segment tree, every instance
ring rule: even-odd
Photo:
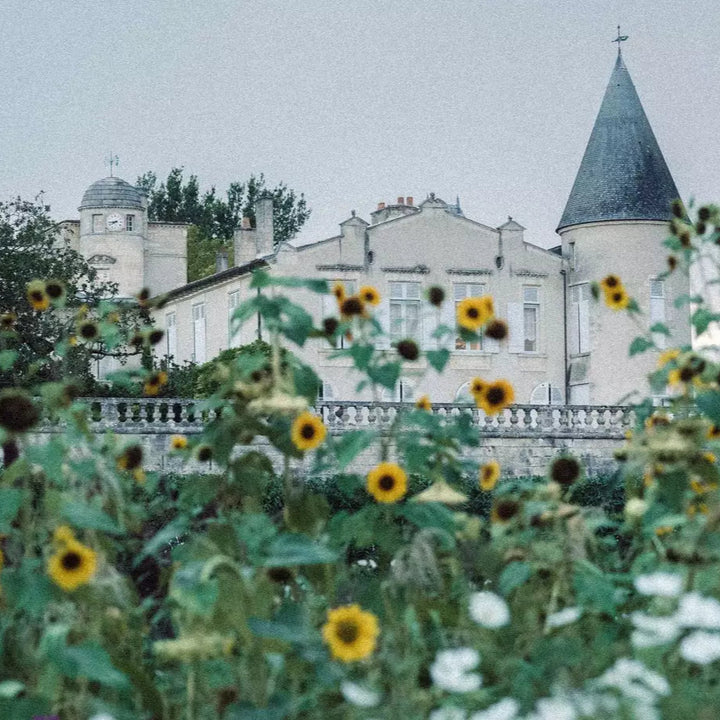
[[[259,197],[267,193],[273,198],[274,245],[292,239],[311,214],[303,194],[297,195],[283,183],[269,190],[264,175],[252,176],[245,182],[234,182],[229,185],[224,197],[218,194],[214,186],[201,194],[197,177],[191,174],[186,181],[183,175],[184,169],[180,167],[171,170],[166,180],[158,184],[157,175],[150,171],[139,177],[136,184],[148,193],[148,212],[150,219],[169,222],[188,222],[191,226],[188,235],[188,280],[192,281],[211,274],[215,271],[215,256],[217,251],[224,251],[231,257],[233,249],[232,242],[234,231],[239,227],[243,217],[249,217],[253,228],[255,224],[254,206]]]
[[[116,283],[96,282],[96,272],[76,250],[60,235],[59,226],[51,220],[46,207],[18,198],[10,202],[0,202],[0,386],[33,386],[39,382],[73,378],[87,389],[92,383],[90,360],[109,353],[97,342],[79,342],[74,345],[62,344],[61,339],[76,331],[79,316],[85,313],[80,306],[87,305],[89,319],[95,315],[91,309],[103,302],[109,308],[108,299],[117,293]],[[49,280],[62,294],[45,308],[33,308],[28,297],[28,285],[36,281],[42,295]],[[118,323],[124,322],[118,313]]]

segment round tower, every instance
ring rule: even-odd
[[[690,344],[690,326],[687,307],[675,308],[674,299],[689,291],[688,279],[677,272],[667,277],[667,253],[661,242],[667,237],[672,201],[680,197],[621,55],[617,59],[578,172],[557,231],[562,239],[562,253],[567,262],[567,293],[568,379],[569,401],[573,404],[628,404],[638,400],[649,392],[646,376],[655,366],[657,354],[647,353],[630,358],[628,348],[633,339],[654,324],[663,323],[671,330],[671,338],[654,335],[658,347]],[[642,312],[639,325],[625,312],[618,312],[591,298],[590,284],[609,274],[620,276],[629,295],[636,300]]]
[[[79,207],[80,217],[80,252],[98,272],[99,279],[118,283],[120,297],[129,297],[138,293],[144,285],[145,258],[144,252],[147,235],[147,204],[144,192],[118,177],[110,176],[94,182],[85,192]]]

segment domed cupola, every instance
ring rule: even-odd
[[[110,176],[94,182],[84,193],[79,210],[103,208],[143,209],[143,192],[119,177]]]

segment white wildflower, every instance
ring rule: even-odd
[[[573,704],[563,698],[543,698],[536,703],[536,710],[541,720],[576,720],[577,716],[577,712]]]
[[[714,598],[708,597],[704,597],[697,592],[684,594],[680,600],[676,617],[680,625],[687,627],[693,627],[709,629],[720,629],[720,602]]]
[[[358,707],[368,708],[377,706],[380,702],[381,697],[379,693],[365,686],[346,680],[341,683],[341,691],[346,701]]]
[[[95,715],[88,719],[90,720],[115,720],[114,716],[111,715],[107,713],[100,713]]]
[[[641,499],[636,497],[628,500],[625,506],[625,517],[630,520],[635,520],[640,518],[644,515],[648,508],[647,502]]]
[[[505,600],[497,594],[488,591],[474,592],[470,597],[469,602],[469,613],[471,618],[480,625],[487,628],[494,629],[502,627],[506,625],[510,622],[510,614],[508,606]]]
[[[705,665],[720,659],[720,635],[700,630],[693,632],[683,639],[680,645],[680,653],[683,658],[690,662]]]
[[[430,713],[428,720],[465,720],[466,716],[465,711],[452,705],[444,706],[435,710]]]
[[[563,626],[577,621],[582,616],[582,609],[578,607],[574,606],[565,608],[564,609],[549,615],[546,620],[546,628],[554,628]]]
[[[619,658],[616,663],[597,679],[596,684],[602,687],[613,687],[617,689],[627,698],[646,705],[652,705],[657,699],[658,695],[668,695],[670,691],[670,686],[664,677],[652,671],[639,661],[627,658]]]
[[[462,693],[477,690],[481,685],[482,679],[479,673],[469,672],[478,666],[480,659],[479,653],[472,648],[460,648],[438,651],[434,662],[430,667],[430,674],[434,684],[439,687],[450,692]]]
[[[469,720],[514,720],[517,716],[519,709],[519,704],[513,698],[505,698],[485,709],[472,715]]]
[[[639,593],[645,595],[665,597],[678,597],[682,591],[683,579],[680,575],[667,572],[655,572],[636,577],[634,581],[635,586]]]
[[[676,639],[680,631],[680,626],[674,616],[660,617],[646,615],[640,612],[634,612],[631,617],[633,624],[636,628],[632,635],[631,640],[634,646],[640,648],[645,648],[663,644],[670,642]]]

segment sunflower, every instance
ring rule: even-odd
[[[167,383],[168,377],[166,371],[159,371],[151,374],[146,381],[144,385],[144,392],[146,395],[155,396],[157,395],[161,387]]]
[[[502,498],[495,502],[491,511],[491,521],[498,523],[507,523],[518,514],[520,507],[519,503],[517,501],[510,498]]]
[[[600,286],[606,293],[614,291],[618,289],[622,288],[622,283],[620,279],[617,275],[611,274],[604,277],[600,282]]]
[[[486,385],[482,393],[475,396],[477,405],[483,409],[487,415],[492,415],[500,412],[514,402],[514,390],[512,385],[504,379],[500,379]]]
[[[715,424],[711,424],[708,428],[706,438],[712,440],[720,439],[720,428]]]
[[[77,335],[83,339],[83,340],[91,342],[97,339],[99,335],[99,329],[97,324],[91,320],[85,320],[77,325]]]
[[[443,288],[437,285],[433,285],[428,289],[427,294],[428,301],[435,307],[440,307],[445,299],[445,292]]]
[[[61,542],[61,547],[49,559],[47,563],[47,572],[51,579],[63,590],[71,592],[83,585],[88,583],[95,573],[97,565],[97,556],[95,552],[72,537],[66,537]]]
[[[212,447],[207,444],[202,444],[196,448],[195,452],[197,460],[201,462],[208,462],[212,459],[213,453]]]
[[[120,470],[124,470],[133,471],[141,467],[143,459],[143,450],[142,446],[136,444],[134,445],[130,445],[124,449],[122,453],[117,457],[116,462],[117,468]]]
[[[678,358],[681,353],[679,348],[672,348],[664,351],[660,354],[657,361],[657,366],[659,370],[672,361]]]
[[[414,361],[418,359],[420,352],[417,343],[411,339],[403,339],[397,343],[396,348],[399,355],[403,358],[410,361]]]
[[[474,332],[478,331],[487,322],[494,316],[494,308],[492,296],[487,295],[483,295],[485,296],[465,298],[457,304],[456,312],[457,324],[461,327]]]
[[[324,640],[328,645],[333,658],[346,662],[350,662],[364,659],[372,654],[375,649],[380,630],[378,620],[374,614],[362,610],[358,604],[352,604],[329,610],[326,623],[322,626],[322,635]]]
[[[365,309],[363,301],[359,296],[354,295],[345,298],[340,304],[340,313],[344,320],[355,316],[361,316],[365,314]]]
[[[0,330],[4,330],[7,331],[12,329],[17,319],[17,315],[13,312],[5,312],[0,315]]]
[[[624,287],[620,286],[620,287],[605,293],[605,302],[607,306],[614,310],[622,310],[628,307],[630,300]]]
[[[150,290],[145,286],[136,296],[139,305],[144,308],[148,306],[150,298]]]
[[[61,281],[54,279],[50,279],[45,282],[45,293],[54,304],[60,304],[64,302],[66,295],[65,285]]]
[[[400,499],[406,494],[407,488],[407,476],[403,469],[395,463],[387,462],[382,462],[368,473],[366,487],[369,493],[374,497],[377,502],[386,503],[393,503]]]
[[[490,491],[494,489],[500,476],[500,464],[495,460],[491,460],[479,468],[479,486],[484,491]]]
[[[173,435],[170,440],[170,445],[173,450],[182,450],[188,447],[188,439],[183,435]]]
[[[34,426],[40,419],[40,412],[28,394],[21,390],[9,389],[0,392],[0,426],[9,432],[25,432]]]
[[[45,290],[45,284],[40,280],[34,280],[27,284],[27,297],[28,301],[34,310],[39,311],[43,311],[48,309],[50,305],[50,299]]]
[[[324,441],[326,434],[326,428],[322,421],[318,416],[306,411],[300,414],[293,422],[291,429],[291,439],[296,448],[302,451],[313,449],[317,447]]]
[[[380,304],[380,295],[376,288],[372,286],[367,285],[361,287],[359,291],[359,296],[363,302],[374,306]]]
[[[337,301],[339,305],[344,301],[346,297],[346,293],[344,284],[340,282],[337,282],[333,284],[331,291]]]
[[[485,330],[485,334],[486,336],[496,340],[503,340],[507,338],[508,334],[508,327],[507,322],[501,319],[494,319],[490,321]]]
[[[578,460],[574,457],[565,455],[555,458],[551,464],[549,473],[551,480],[563,486],[568,486],[579,480],[581,473],[581,466]]]
[[[432,411],[432,406],[428,395],[423,395],[419,397],[415,403],[415,408],[426,411]]]
[[[482,394],[487,386],[487,382],[482,379],[478,377],[474,377],[470,383],[470,391],[473,396],[476,397]]]

